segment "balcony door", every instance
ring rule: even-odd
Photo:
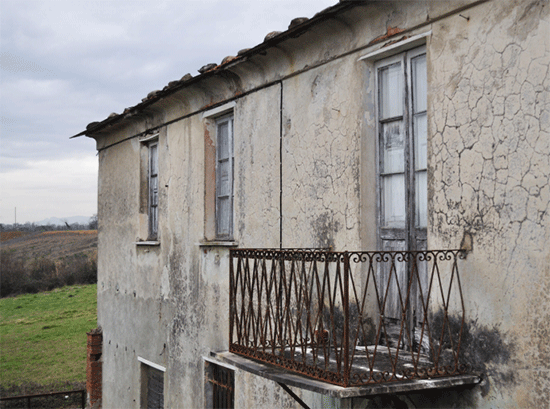
[[[378,161],[378,196],[379,210],[378,237],[380,250],[393,251],[426,250],[427,238],[427,76],[425,46],[379,62],[376,66],[377,79]],[[402,262],[386,265],[378,271],[381,294],[387,294],[383,316],[399,320],[402,316],[412,264]],[[419,290],[414,286],[410,304],[407,308],[409,315],[420,319],[422,314]],[[420,268],[420,276],[423,289],[427,274],[425,266]]]

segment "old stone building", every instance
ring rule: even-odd
[[[98,322],[103,331],[103,408],[299,407],[385,407],[547,407],[550,400],[550,91],[550,4],[545,0],[451,1],[343,1],[309,19],[294,19],[286,32],[268,34],[264,42],[155,91],[133,107],[87,127],[81,134],[96,139],[99,156],[99,233]],[[378,371],[371,363],[385,353],[391,369]],[[365,352],[364,375],[355,376],[359,351]],[[326,249],[253,253],[241,249]],[[407,355],[412,358],[402,368],[396,363]],[[335,371],[324,364],[335,356]]]

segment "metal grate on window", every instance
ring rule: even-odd
[[[147,409],[160,409],[164,408],[164,373],[154,368],[150,367],[147,370]]]
[[[219,409],[230,409],[234,408],[234,371],[228,368],[209,362],[205,362],[205,378],[206,383],[205,388],[206,408]]]

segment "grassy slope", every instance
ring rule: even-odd
[[[47,292],[0,299],[0,384],[3,388],[27,382],[41,384],[51,384],[69,381],[84,382],[86,377],[86,333],[97,326],[97,312],[96,285],[66,287]]]

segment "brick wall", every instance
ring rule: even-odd
[[[101,407],[102,389],[102,331],[98,328],[87,333],[87,353],[86,384],[88,404],[92,408]]]

